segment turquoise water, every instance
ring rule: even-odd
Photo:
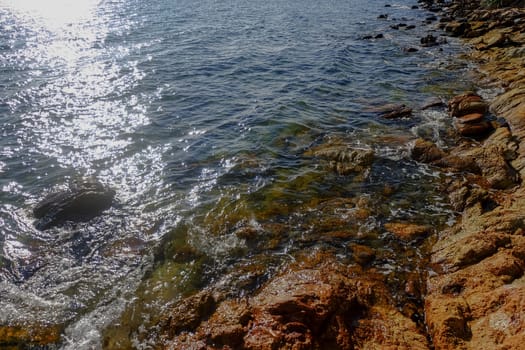
[[[283,1],[272,0],[202,1],[173,0],[66,1],[0,0],[0,324],[32,322],[65,325],[61,347],[99,348],[103,331],[132,301],[153,288],[159,304],[143,310],[144,318],[178,299],[208,285],[224,283],[233,296],[249,293],[303,250],[331,246],[342,259],[348,258],[347,243],[353,241],[394,251],[374,264],[385,271],[414,268],[395,261],[394,245],[380,226],[386,221],[405,220],[438,226],[450,221],[453,215],[436,189],[442,174],[409,160],[410,143],[418,134],[442,143],[448,121],[442,110],[417,110],[429,97],[447,98],[468,83],[457,81],[462,71],[452,67],[460,49],[454,41],[439,47],[421,48],[418,40],[434,27],[422,24],[428,13],[410,8],[416,1],[393,1],[388,9],[379,0]],[[79,177],[94,177],[117,190],[115,206],[88,223],[72,224],[41,232],[34,228],[31,207],[48,193]],[[354,148],[374,150],[374,164],[362,174],[341,175],[326,170],[321,162],[307,151],[335,138]],[[366,201],[367,217],[330,225],[355,231],[355,236],[335,242],[318,240],[319,232],[329,231],[323,220],[340,214],[323,211],[318,203],[342,198],[353,198],[352,209]],[[374,108],[390,103],[404,103],[416,109],[411,119],[384,120]],[[260,260],[264,271],[243,285],[242,266]],[[189,247],[192,257],[169,266],[176,245]],[[412,31],[390,29],[390,25],[401,22],[418,26]],[[262,235],[255,240],[237,231],[247,228]],[[387,187],[395,190],[391,197],[377,197]],[[384,38],[362,40],[366,35],[384,34]],[[408,47],[420,48],[415,54],[403,51]],[[169,275],[150,283],[146,282],[163,273]],[[382,13],[390,14],[387,20],[376,19]]]

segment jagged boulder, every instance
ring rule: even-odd
[[[204,318],[199,326],[187,332],[181,332],[173,336],[172,324],[160,326],[160,332],[166,334],[164,338],[168,348],[177,349],[259,349],[382,349],[395,348],[428,349],[428,342],[415,323],[392,306],[384,286],[374,274],[364,274],[357,269],[351,271],[341,265],[327,263],[319,268],[307,268],[289,271],[273,279],[254,296],[240,300],[224,300],[210,317]],[[363,274],[355,278],[354,273]]]

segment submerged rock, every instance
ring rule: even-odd
[[[382,112],[381,116],[384,118],[389,119],[408,117],[412,116],[412,109],[403,104],[401,105],[394,105]]]
[[[437,40],[437,37],[433,36],[432,34],[428,34],[427,36],[420,39],[420,42],[423,47],[428,47],[440,45],[439,44]]]
[[[115,191],[106,187],[99,182],[91,181],[71,185],[68,190],[50,194],[46,197],[33,208],[33,215],[38,219],[35,225],[38,230],[44,230],[64,223],[68,221],[78,222],[87,221],[99,215],[105,210],[111,207],[115,195]]]
[[[53,348],[60,340],[63,327],[58,325],[29,324],[31,325],[0,325],[0,348],[5,349],[24,349],[28,348],[35,349]]]
[[[425,236],[430,232],[431,232],[431,228],[428,226],[409,223],[399,222],[391,222],[384,225],[385,229],[393,234],[397,237],[402,240],[408,241]]]
[[[348,144],[341,140],[330,140],[328,142],[315,147],[305,152],[305,155],[320,158],[328,161],[329,168],[341,175],[345,175],[362,172],[372,165],[374,158],[374,151],[370,149],[354,148]]]

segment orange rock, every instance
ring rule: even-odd
[[[451,117],[462,117],[462,116],[475,113],[484,114],[488,111],[488,105],[484,102],[480,96],[472,92],[468,92],[457,96],[450,100],[448,106]]]
[[[408,223],[404,223],[398,222],[396,223],[386,223],[384,226],[386,230],[392,233],[402,240],[412,240],[416,238],[421,237],[429,233],[431,229],[428,226]]]
[[[358,244],[352,244],[351,243],[350,248],[352,251],[353,256],[356,262],[362,265],[368,264],[369,263],[375,258],[375,254],[374,250],[367,246],[362,245]]]
[[[51,325],[34,324],[25,326],[11,325],[0,325],[0,348],[15,344],[23,344],[29,347],[44,347],[56,345],[60,341],[62,329],[63,327],[59,325]]]
[[[417,139],[414,143],[411,153],[411,155],[414,160],[427,163],[435,161],[444,157],[446,153],[440,149],[432,142],[421,139]]]
[[[207,319],[203,319],[198,327],[192,331],[180,333],[173,338],[165,337],[166,348],[222,349],[257,349],[261,350],[282,349],[387,349],[391,348],[422,349],[429,350],[428,341],[412,320],[399,312],[392,304],[385,286],[370,273],[355,276],[358,270],[351,270],[339,264],[330,263],[326,264],[314,269],[307,268],[294,271],[289,271],[273,279],[254,296],[243,300],[229,300],[222,302],[214,313]]]
[[[475,123],[456,123],[456,128],[459,134],[463,136],[472,137],[476,137],[484,135],[493,130],[493,126],[490,122],[486,121],[483,121]]]
[[[473,114],[468,114],[460,117],[458,118],[458,122],[463,124],[477,122],[482,120],[483,118],[483,114],[479,113],[471,113]]]

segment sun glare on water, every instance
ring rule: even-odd
[[[41,22],[50,30],[59,29],[67,25],[77,23],[93,16],[99,0],[0,0],[0,6],[5,6],[13,9],[23,16],[31,16],[36,21]]]

